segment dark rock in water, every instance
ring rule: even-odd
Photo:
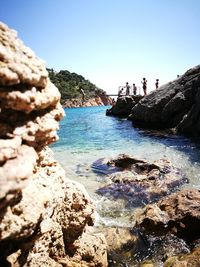
[[[132,206],[137,207],[157,200],[161,197],[166,195],[174,191],[181,185],[187,182],[187,179],[183,173],[178,169],[172,166],[170,162],[166,160],[161,160],[150,163],[143,160],[137,159],[124,155],[123,155],[114,160],[107,161],[107,170],[111,169],[113,173],[109,176],[110,182],[109,184],[97,190],[97,193],[103,195],[117,199],[122,199],[126,200],[127,206]]]
[[[160,87],[160,88],[146,96],[136,105],[133,108],[129,117],[133,121],[134,125],[146,128],[159,129],[164,129],[176,127],[177,131],[181,133],[185,134],[189,136],[198,136],[200,133],[200,65],[196,66],[196,67],[189,70],[183,75],[179,78],[167,84]]]
[[[115,105],[110,109],[107,109],[106,114],[106,115],[123,116],[128,116],[131,112],[132,108],[142,99],[142,96],[138,95],[139,96],[124,96],[118,97],[118,98]]]
[[[152,233],[153,231],[156,235],[170,232],[180,237],[182,237],[189,242],[200,238],[200,191],[196,189],[185,189],[161,200],[156,204],[148,205],[144,208],[143,213],[138,217],[136,225],[143,228],[147,232]]]
[[[162,266],[163,262],[167,259],[173,256],[183,254],[190,253],[190,247],[181,239],[171,234],[164,236],[164,235],[160,237],[151,235],[146,236],[137,229],[129,228],[111,227],[106,228],[99,231],[104,234],[108,247],[108,254],[109,266],[147,266],[147,260],[153,264],[152,266]]]

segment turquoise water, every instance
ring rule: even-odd
[[[108,107],[89,107],[87,108],[77,108],[65,109],[66,117],[61,121],[59,135],[59,141],[52,146],[56,159],[60,162],[66,172],[66,176],[83,184],[96,203],[97,207],[97,219],[96,224],[116,226],[131,226],[133,223],[133,218],[135,210],[127,208],[123,200],[115,201],[111,199],[107,199],[106,196],[99,196],[96,192],[97,189],[105,185],[108,179],[106,175],[93,171],[92,164],[97,160],[104,157],[108,158],[115,157],[122,153],[152,161],[162,158],[170,159],[175,166],[181,168],[186,174],[190,181],[188,186],[200,188],[200,146],[183,137],[171,136],[165,137],[151,134],[132,127],[132,123],[128,120],[105,116],[105,112]]]

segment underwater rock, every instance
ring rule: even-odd
[[[122,199],[126,200],[127,206],[137,207],[142,206],[148,203],[154,202],[164,196],[169,194],[177,189],[181,185],[187,182],[188,180],[181,170],[176,168],[168,161],[163,159],[150,163],[144,160],[137,159],[126,155],[122,155],[116,159],[107,161],[107,165],[103,159],[98,165],[105,170],[109,173],[109,168],[113,173],[109,177],[110,181],[107,185],[101,188],[97,189],[96,193],[103,195],[107,197],[111,197],[115,199]],[[96,169],[98,169],[97,164],[96,165]],[[115,172],[113,171],[118,168]]]

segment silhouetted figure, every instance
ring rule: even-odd
[[[123,88],[121,88],[118,93],[118,97],[120,97],[123,93]]]
[[[81,87],[79,90],[80,94],[81,92],[82,98],[82,106],[85,100],[85,93],[83,89]]]
[[[133,95],[136,95],[137,93],[137,86],[136,88],[135,84],[133,84]]]
[[[129,95],[130,93],[130,87],[127,81],[126,83],[126,88],[125,86],[126,90],[126,95]]]
[[[147,82],[146,78],[143,78],[143,81],[140,82],[143,84],[143,90],[145,96],[147,93]]]
[[[112,98],[112,107],[115,106],[116,102],[114,98]]]
[[[156,82],[155,84],[156,90],[159,86],[159,79],[156,79]]]

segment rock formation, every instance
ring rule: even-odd
[[[138,104],[134,106],[131,112],[130,118],[134,124],[139,126],[152,129],[152,128],[157,129],[176,128],[177,132],[185,134],[189,136],[199,136],[200,132],[200,69],[200,65],[197,66],[187,71],[187,72],[175,80],[167,84],[160,87],[156,90],[152,92],[141,100]]]
[[[146,250],[147,256],[149,259],[156,258],[159,260],[159,266],[199,266],[200,258],[200,233],[199,229],[200,219],[200,191],[196,189],[184,189],[161,200],[158,203],[147,205],[138,216],[136,223],[136,227],[142,231],[143,239],[145,236]],[[149,253],[147,248],[148,248],[151,243],[151,252]],[[154,266],[153,262],[150,266]]]
[[[56,87],[50,82],[44,63],[28,48],[17,38],[17,33],[1,22],[0,30],[0,139],[0,266],[107,266],[106,245],[104,238],[101,234],[93,234],[92,227],[94,220],[94,205],[84,188],[80,185],[67,179],[62,168],[53,158],[52,151],[46,146],[57,140],[57,132],[60,120],[65,115],[60,103],[60,94]]]
[[[178,169],[172,166],[170,162],[166,160],[160,160],[150,163],[144,160],[138,159],[124,155],[120,155],[117,159],[111,160],[105,160],[99,161],[95,164],[96,170],[100,168],[106,172],[106,168],[108,173],[113,172],[109,177],[109,181],[107,185],[97,190],[98,194],[109,196],[115,199],[122,199],[126,200],[126,206],[137,207],[142,206],[150,202],[154,202],[164,196],[169,194],[173,191],[177,190],[180,185],[187,182],[187,179],[183,173]]]
[[[185,189],[174,194],[161,200],[155,204],[147,205],[138,219],[137,225],[144,228],[145,231],[157,233],[157,234],[162,233],[172,233],[180,237],[184,237],[185,240],[189,240],[190,242],[196,239],[200,238],[199,223],[200,225],[200,191],[196,189]]]
[[[128,116],[131,112],[132,109],[143,97],[139,95],[137,96],[124,96],[118,97],[118,98],[115,105],[111,108],[106,111],[106,115],[121,116]]]
[[[80,107],[100,106],[107,106],[112,104],[112,100],[111,98],[106,96],[107,95],[100,95],[93,98],[92,98],[85,100],[82,104],[82,99],[79,99],[77,98],[65,100],[62,106],[65,108]]]

